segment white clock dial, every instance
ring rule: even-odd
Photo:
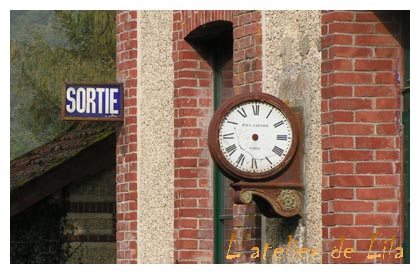
[[[238,105],[229,111],[226,116],[222,119],[219,130],[219,144],[223,154],[230,164],[242,171],[252,173],[263,173],[271,170],[280,164],[285,158],[291,148],[293,136],[291,123],[283,113],[277,108],[270,104],[263,101],[249,101]]]

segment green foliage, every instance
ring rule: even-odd
[[[69,204],[65,194],[62,197],[50,197],[41,201],[27,210],[11,218],[10,262],[13,264],[29,264],[40,263],[44,264],[53,263],[51,264],[65,263],[69,255],[70,246],[66,241],[66,236],[64,232],[66,226],[65,219]]]
[[[65,37],[65,43],[50,43],[40,33],[34,33],[30,41],[11,40],[11,97],[17,97],[17,101],[11,108],[11,123],[17,123],[21,126],[12,130],[11,143],[11,158],[18,156],[20,152],[29,150],[35,147],[25,147],[25,142],[20,142],[19,129],[26,134],[26,144],[35,145],[46,143],[71,124],[71,122],[61,122],[61,99],[64,82],[109,82],[115,80],[115,11],[55,11],[52,21],[52,25],[56,32]]]

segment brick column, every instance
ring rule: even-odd
[[[137,263],[137,115],[137,58],[138,54],[137,35],[137,11],[119,11],[116,18],[117,52],[117,81],[124,83],[124,122],[121,127],[117,127],[117,133],[116,162],[117,166],[116,173],[117,231],[116,235],[117,245],[117,263]]]
[[[261,218],[259,213],[256,213],[257,209],[255,203],[243,205],[234,204],[233,207],[233,231],[235,234],[235,238],[234,243],[232,247],[233,252],[230,252],[230,254],[239,254],[240,256],[234,259],[234,263],[258,263],[263,255],[263,251],[261,246]],[[252,258],[251,255],[256,251],[251,249],[254,247],[258,247],[260,249],[259,258]]]
[[[394,259],[395,251],[391,252],[391,256],[369,260],[367,256],[370,245],[372,234],[376,233],[377,239],[372,249],[373,252],[382,251],[384,239],[390,242],[392,236],[397,237],[393,247],[400,246],[401,208],[400,198],[401,188],[400,117],[400,69],[401,49],[398,42],[398,27],[389,12],[327,11],[322,14],[322,124],[323,178],[322,204],[323,220],[323,263],[363,263],[402,262]],[[331,251],[340,245],[340,236],[347,237],[342,248],[355,248],[351,258],[344,258],[343,254],[337,259],[331,258]]]
[[[196,28],[208,22],[219,20],[231,21],[232,11],[173,11],[173,42],[174,78],[174,136],[175,160],[174,165],[175,169],[174,218],[175,263],[212,263],[213,259],[213,186],[211,161],[207,146],[207,131],[213,110],[213,77],[212,70],[208,63],[185,41],[185,37]]]
[[[233,36],[234,40],[233,49],[233,91],[236,95],[248,92],[262,92],[262,42],[261,11],[234,11],[233,16]],[[255,251],[251,251],[252,247],[260,247],[261,235],[261,215],[257,211],[256,205],[254,203],[247,205],[233,205],[233,229],[236,235],[234,244],[232,247],[233,253],[242,255],[234,260],[235,263],[252,263],[259,262],[261,258],[255,259],[251,258],[251,254]]]
[[[235,94],[240,94],[248,92],[262,92],[262,39],[261,16],[261,11],[233,11],[233,36],[234,40],[233,49],[233,64],[234,71],[233,80],[233,90]]]

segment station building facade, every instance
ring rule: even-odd
[[[403,263],[409,255],[409,54],[409,12],[375,11],[231,11],[216,10],[178,11],[118,11],[116,19],[117,45],[117,81],[124,83],[124,122],[116,131],[116,263]],[[262,92],[277,96],[291,107],[301,110],[303,119],[302,174],[304,186],[304,216],[300,218],[265,218],[255,204],[233,205],[227,180],[217,169],[210,156],[207,145],[208,126],[215,109],[228,97],[251,92]],[[386,256],[368,257],[372,254],[382,254],[385,241],[388,245]],[[400,253],[400,246],[405,248],[403,259]],[[351,250],[344,256],[346,247]]]

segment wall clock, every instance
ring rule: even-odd
[[[271,95],[263,93],[249,93],[242,95],[236,96],[225,101],[216,111],[210,124],[208,140],[210,153],[214,161],[225,175],[235,181],[241,180],[246,181],[265,181],[274,177],[288,165],[295,153],[298,141],[297,127],[294,115],[288,106],[279,99]]]

